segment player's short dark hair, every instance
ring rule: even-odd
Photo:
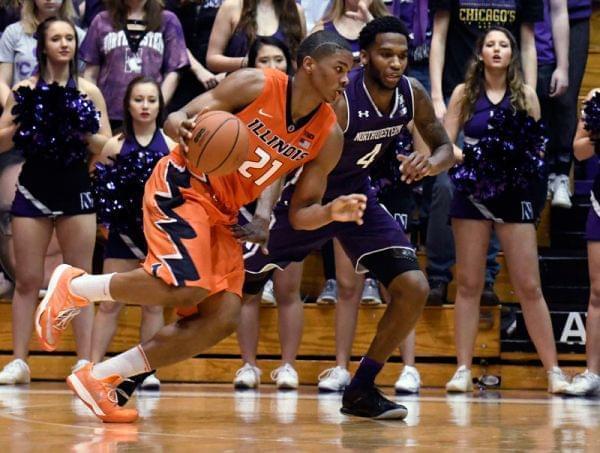
[[[303,61],[306,56],[310,56],[315,59],[319,59],[333,54],[340,51],[352,52],[350,46],[346,40],[337,34],[326,30],[322,30],[311,34],[301,42],[297,52],[297,63],[298,67],[301,67]]]
[[[365,50],[369,48],[375,41],[378,34],[383,33],[397,33],[405,36],[408,42],[410,33],[408,27],[399,18],[392,16],[385,16],[376,18],[363,27],[359,35],[359,41],[360,49]]]

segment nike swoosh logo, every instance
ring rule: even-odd
[[[261,109],[259,109],[258,113],[261,115],[271,118],[273,118],[273,116],[263,111],[262,107]]]

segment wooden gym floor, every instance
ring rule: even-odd
[[[405,422],[377,421],[347,417],[339,414],[340,394],[318,395],[313,386],[303,387],[297,392],[278,392],[270,385],[262,386],[260,392],[234,392],[230,385],[200,384],[165,384],[160,393],[141,393],[135,401],[142,417],[137,423],[124,425],[104,424],[95,419],[81,403],[73,398],[63,383],[34,383],[29,386],[0,387],[0,444],[4,452],[93,452],[134,451],[154,452],[191,451],[314,451],[320,450],[393,451],[409,447],[424,451],[553,451],[600,452],[600,398],[580,399],[553,397],[541,391],[487,391],[470,395],[447,396],[440,390],[423,390],[421,395],[397,398],[410,409]]]

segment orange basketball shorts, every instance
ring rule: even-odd
[[[185,165],[178,156],[169,155],[160,160],[146,184],[143,205],[144,232],[148,247],[148,253],[143,266],[147,272],[173,286],[197,286],[205,289],[212,295],[222,291],[228,291],[241,296],[244,277],[244,270],[241,246],[233,236],[230,226],[237,220],[234,214],[222,212],[215,203],[209,188],[206,183],[194,177],[185,169]]]

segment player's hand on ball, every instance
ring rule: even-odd
[[[190,118],[185,119],[180,123],[178,132],[179,138],[179,142],[184,153],[187,154],[188,150],[188,142],[193,136],[193,131],[197,124],[200,117],[205,113],[210,110],[207,108],[202,108],[199,112]]]
[[[267,246],[269,239],[269,220],[258,217],[255,216],[250,223],[242,226],[238,224],[232,226],[233,236],[240,242],[250,242],[259,244],[263,254],[268,255],[269,253]]]
[[[401,179],[408,184],[430,175],[432,170],[432,166],[428,156],[415,151],[408,156],[399,154],[397,157],[400,162],[400,170],[402,174]]]
[[[186,154],[188,153],[188,148],[187,143],[192,137],[192,133],[196,125],[197,119],[199,115],[196,115],[191,118],[185,119],[180,123],[178,132],[179,138],[179,142],[181,146],[182,151]]]
[[[333,221],[348,222],[355,222],[361,226],[363,223],[362,217],[366,208],[367,198],[364,194],[351,194],[337,197],[336,199],[331,202],[331,215]]]

